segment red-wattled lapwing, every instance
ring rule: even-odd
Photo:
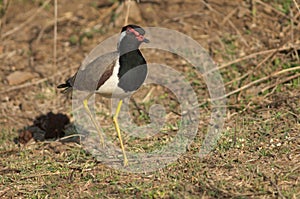
[[[144,42],[148,43],[150,41],[144,37],[145,31],[140,26],[134,25],[127,25],[122,28],[118,44],[116,55],[116,59],[112,60],[110,65],[106,67],[105,71],[97,78],[96,86],[91,89],[88,85],[90,80],[90,76],[97,74],[98,70],[103,70],[100,68],[103,60],[100,56],[97,58],[82,69],[81,69],[72,77],[65,81],[67,82],[56,87],[59,88],[65,88],[65,92],[67,92],[74,88],[78,90],[88,91],[88,95],[83,99],[83,105],[85,109],[90,117],[100,136],[100,140],[104,145],[104,140],[100,130],[88,106],[88,100],[95,92],[105,97],[111,97],[120,99],[113,119],[120,143],[124,158],[124,166],[128,165],[128,159],[127,159],[117,119],[120,111],[123,99],[129,96],[142,85],[147,75],[147,63],[139,49],[139,46]],[[80,82],[75,83],[76,77],[80,71]],[[80,85],[84,80],[85,82]]]

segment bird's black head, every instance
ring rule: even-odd
[[[118,51],[122,54],[124,54],[131,51],[137,50],[139,47],[143,42],[147,43],[150,41],[144,37],[145,33],[145,30],[139,26],[135,25],[128,25],[123,27],[121,32],[118,44]]]
[[[135,38],[137,41],[142,42],[148,43],[150,41],[144,37],[145,33],[145,30],[139,26],[131,24],[128,25],[123,27],[121,31],[121,38],[123,35],[123,37],[125,36]]]

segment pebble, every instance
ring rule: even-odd
[[[30,103],[26,101],[25,101],[21,103],[20,106],[20,110],[25,111],[33,111],[33,108],[32,103]]]
[[[13,72],[7,76],[7,78],[9,85],[17,85],[22,83],[35,77],[35,74],[30,72],[16,71],[14,72]]]

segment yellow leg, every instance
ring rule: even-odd
[[[120,100],[118,104],[116,112],[114,116],[113,115],[113,119],[115,126],[118,136],[121,146],[122,152],[123,152],[124,162],[124,166],[127,166],[128,165],[128,161],[125,151],[121,135],[119,126],[118,121],[118,117],[122,104],[122,100]]]
[[[89,98],[94,94],[92,93],[90,94],[83,100],[83,104],[86,111],[90,117],[100,137],[100,143],[103,147],[104,145],[104,140],[102,134],[102,133],[99,128],[94,117],[93,116],[88,106],[88,102]]]

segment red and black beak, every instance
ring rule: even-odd
[[[150,42],[146,37],[145,39],[144,35],[138,34],[140,35],[136,35],[137,40],[141,42],[149,43]]]
[[[145,32],[144,29],[142,34],[133,28],[131,27],[132,25],[131,26],[127,26],[126,29],[127,27],[126,31],[130,33],[130,32],[133,33],[138,41],[147,43],[151,42],[146,38],[145,38],[143,33]],[[124,28],[123,26],[123,28],[122,31]]]
[[[143,42],[148,43],[150,43],[150,39],[149,41],[148,39],[144,37],[144,38]]]

